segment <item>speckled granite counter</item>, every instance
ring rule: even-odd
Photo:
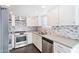
[[[64,45],[70,48],[72,48],[76,45],[79,44],[79,40],[71,39],[64,38],[59,36],[53,35],[47,35],[49,34],[45,35],[42,35],[37,32],[33,32],[33,33],[41,36],[46,38],[50,40]]]

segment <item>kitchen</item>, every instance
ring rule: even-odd
[[[8,38],[8,42],[7,40],[8,44],[7,43],[8,47],[8,52],[11,53],[79,53],[79,6],[77,5],[44,5],[46,6],[40,5],[12,5],[8,7],[0,7],[3,8],[8,8],[9,10],[9,20],[7,20],[8,22],[8,32],[9,30]]]

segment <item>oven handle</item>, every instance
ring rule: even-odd
[[[15,35],[15,37],[17,37],[28,36],[26,34],[24,35]]]

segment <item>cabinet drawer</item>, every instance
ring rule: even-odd
[[[54,53],[70,53],[66,51],[64,51],[64,50],[59,48],[55,46],[54,49]]]
[[[65,52],[61,51],[55,47],[54,48],[54,53],[63,53]]]
[[[60,52],[63,53],[69,53],[71,50],[71,48],[69,48],[61,44],[54,42],[54,49],[55,49]]]

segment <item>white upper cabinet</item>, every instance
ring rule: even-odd
[[[42,20],[41,18],[41,25],[44,27],[48,26],[47,17],[48,16],[41,16]]]
[[[78,25],[79,25],[79,5],[76,5],[75,8],[75,20],[76,18],[75,24]]]
[[[52,26],[63,25],[79,25],[79,6],[75,5],[63,5],[61,6],[57,6],[54,8],[50,10],[49,11],[47,15],[48,15],[48,26]]]
[[[59,6],[59,25],[75,25],[75,6],[71,5],[65,5],[63,6]]]
[[[58,7],[56,7],[48,11],[48,16],[47,14],[48,18],[48,26],[57,26],[58,24]]]
[[[42,26],[42,17],[40,16],[38,16],[38,26]]]
[[[27,19],[26,23],[27,21],[27,26],[38,26],[38,17],[36,16],[28,16]]]
[[[45,15],[43,16],[38,16],[38,26],[44,26],[44,27],[48,26],[47,22],[48,24],[47,20],[47,16]]]

